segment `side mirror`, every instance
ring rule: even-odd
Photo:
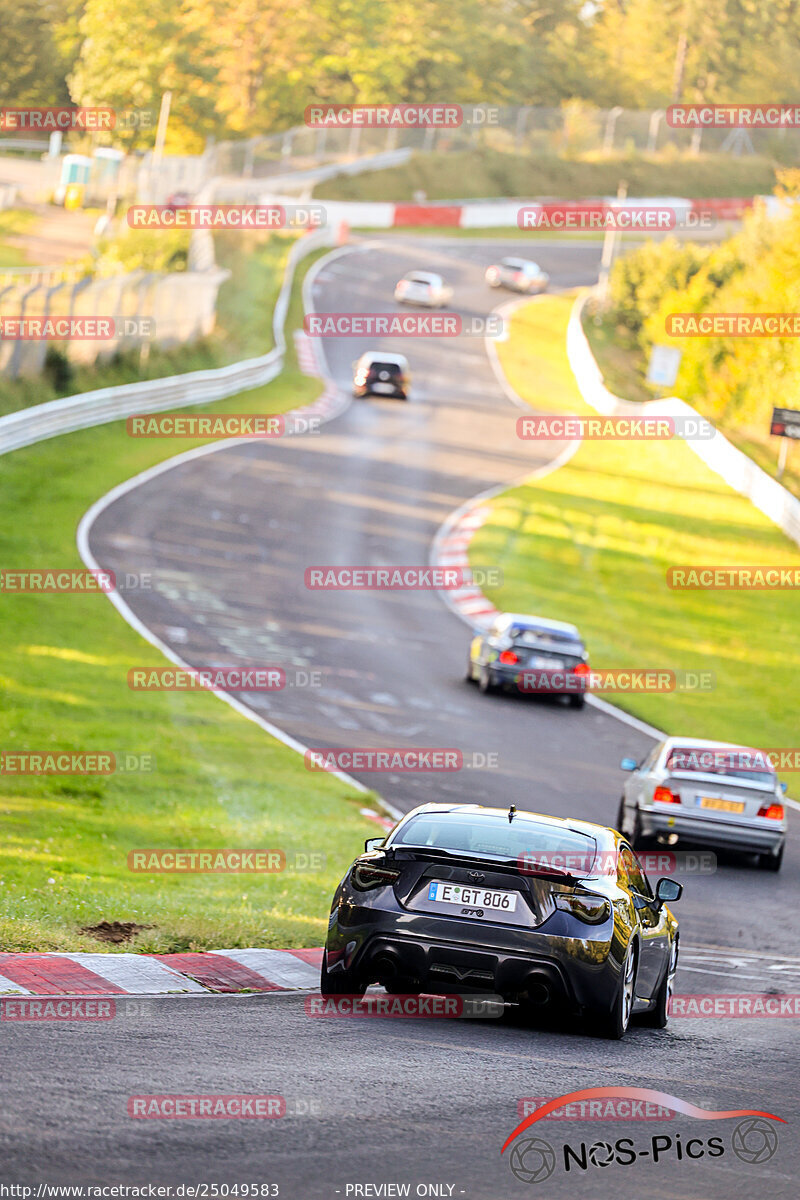
[[[624,757],[620,762],[620,768],[625,771],[634,771],[637,769],[638,765],[637,761],[633,758],[629,757]]]
[[[788,789],[788,785],[784,780],[779,782],[780,791],[785,795]]]
[[[366,839],[365,844],[365,852],[369,852],[377,850],[384,846],[386,841],[385,837],[375,837]]]
[[[657,881],[655,892],[656,906],[659,908],[668,902],[674,902],[680,899],[683,891],[683,886],[674,880],[666,878],[662,878]]]

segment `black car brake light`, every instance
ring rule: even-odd
[[[363,891],[388,886],[397,881],[401,873],[400,869],[394,868],[381,864],[369,862],[357,862],[353,868],[351,876],[352,885],[358,890]]]
[[[554,897],[556,908],[566,912],[589,924],[599,924],[606,920],[610,913],[610,907],[609,902],[605,897],[587,892],[576,892],[574,893],[562,893]]]

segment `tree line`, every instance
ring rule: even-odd
[[[164,90],[173,94],[168,150],[197,151],[208,137],[247,137],[301,124],[305,107],[314,102],[355,103],[446,102],[554,106],[574,98],[603,107],[656,108],[672,102],[791,102],[800,67],[800,0],[460,0],[297,0],[0,0],[4,31],[2,106],[68,103],[157,110]],[[152,142],[152,131],[139,135],[144,145]]]

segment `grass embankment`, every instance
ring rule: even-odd
[[[216,326],[211,335],[194,343],[167,350],[154,347],[144,363],[138,351],[126,352],[92,365],[67,367],[67,380],[62,378],[61,370],[36,377],[13,380],[0,377],[0,415],[65,396],[105,387],[218,367],[267,352],[272,346],[271,316],[292,237],[277,235],[258,241],[245,234],[225,234],[214,237],[218,265],[231,271],[231,277],[221,285],[218,296]],[[5,262],[6,250],[0,246],[0,256]]]
[[[657,392],[646,383],[647,357],[631,332],[593,315],[585,309],[583,326],[606,385],[615,394],[634,401],[651,400]],[[779,446],[780,439],[770,436],[768,425],[747,423],[743,424],[739,416],[735,424],[723,414],[706,412],[723,434],[773,479],[777,476]],[[786,468],[780,483],[800,499],[800,453],[790,440]],[[693,398],[692,403],[702,412],[704,408],[702,396]],[[786,407],[797,407],[790,397]]]
[[[26,255],[22,249],[7,240],[26,231],[34,220],[33,214],[25,210],[19,209],[0,210],[0,274],[3,268],[14,268],[28,265]]]
[[[606,694],[614,704],[667,731],[771,747],[795,746],[800,642],[795,591],[676,591],[666,585],[667,567],[686,564],[767,564],[799,568],[800,550],[744,498],[727,486],[680,440],[665,442],[584,442],[568,463],[545,477],[508,490],[491,503],[492,517],[476,534],[469,549],[473,563],[493,563],[503,568],[504,586],[488,593],[499,609],[534,612],[577,623],[587,640],[596,667],[653,667],[713,671],[716,685],[712,693]],[[581,398],[566,357],[566,330],[572,299],[553,296],[527,303],[512,320],[509,340],[496,346],[511,385],[540,412],[593,413]],[[786,776],[791,789],[797,791],[796,776]]]
[[[343,868],[377,827],[358,814],[364,798],[324,772],[308,773],[299,757],[210,694],[130,692],[125,678],[131,665],[164,666],[164,658],[130,628],[102,595],[0,595],[3,629],[1,747],[6,750],[109,750],[154,756],[154,772],[66,778],[0,776],[0,950],[101,950],[110,948],[78,931],[106,920],[153,925],[119,950],[166,951],[243,946],[306,946],[322,944],[331,894]],[[113,486],[152,464],[200,443],[130,440],[121,422],[42,443],[0,458],[0,508],[10,515],[0,530],[0,562],[5,567],[82,567],[75,545],[75,526],[91,503]],[[127,866],[128,850],[146,847],[259,847],[326,854],[325,865],[317,871],[266,875],[132,875]],[[316,398],[320,384],[300,374],[293,362],[290,338],[290,368],[274,383],[212,406],[181,411],[280,412]],[[263,344],[268,342],[276,275],[259,311]],[[303,311],[296,286],[288,328],[297,327]]]
[[[510,197],[550,196],[565,199],[615,194],[621,178],[628,182],[628,196],[730,197],[772,193],[776,184],[775,163],[760,157],[735,158],[727,155],[610,157],[601,159],[588,157],[568,159],[543,155],[524,155],[481,148],[463,152],[414,154],[406,164],[384,170],[333,178],[315,186],[314,199],[411,202],[416,192],[423,191],[429,201]]]

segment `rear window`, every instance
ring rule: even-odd
[[[401,373],[401,367],[395,363],[373,362],[369,369],[371,373],[377,373],[382,371],[386,371],[390,373]]]
[[[580,654],[582,647],[581,641],[570,634],[565,632],[549,630],[538,630],[513,626],[508,630],[508,634],[516,642],[521,645],[534,645],[544,643],[558,644],[561,648]]]
[[[413,283],[418,284],[425,286],[431,286],[432,281],[426,278],[413,275],[407,276],[407,280]]]
[[[596,854],[596,843],[593,838],[573,830],[543,825],[517,817],[510,823],[506,814],[466,816],[459,814],[432,813],[419,815],[411,820],[390,839],[390,844],[429,847],[458,853],[463,852],[514,860],[522,865],[547,867],[564,872],[588,873]]]
[[[667,770],[711,774],[764,784],[774,784],[776,776],[766,756],[760,751],[745,748],[737,749],[727,749],[696,747],[673,747],[670,751],[665,764]]]

